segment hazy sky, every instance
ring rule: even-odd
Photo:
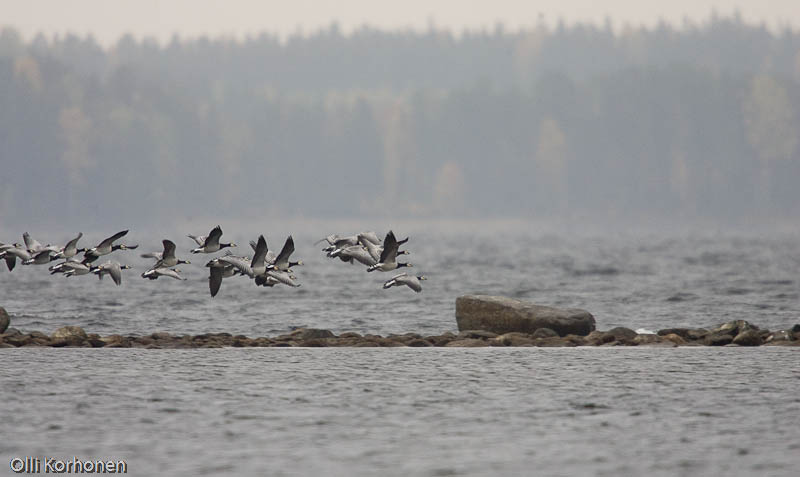
[[[70,32],[82,34],[91,33],[101,44],[111,45],[124,33],[132,33],[137,37],[152,36],[165,43],[176,31],[183,37],[233,35],[239,37],[264,31],[276,33],[284,37],[298,30],[309,33],[337,20],[343,31],[348,32],[364,24],[392,29],[412,27],[423,30],[430,24],[455,30],[490,28],[499,20],[512,29],[536,24],[540,16],[551,25],[561,18],[568,22],[591,21],[600,24],[607,15],[617,27],[625,23],[653,25],[660,17],[679,26],[684,16],[698,22],[707,19],[713,9],[725,16],[738,9],[747,22],[763,21],[772,27],[789,26],[796,29],[800,26],[800,8],[797,0],[538,0],[408,0],[391,2],[378,0],[231,0],[219,1],[197,0],[0,0],[0,24],[16,27],[27,40],[40,31],[48,34]]]

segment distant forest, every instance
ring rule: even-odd
[[[754,216],[797,217],[800,206],[800,33],[790,30],[777,32],[730,17],[713,17],[701,24],[661,25],[652,29],[581,25],[464,33],[361,30],[345,35],[336,27],[283,40],[267,34],[243,40],[177,38],[163,45],[126,36],[106,50],[86,36],[36,37],[26,43],[11,26],[0,31],[0,224],[70,219],[84,224],[110,216],[133,223],[187,216],[480,217],[628,217],[647,216],[744,218]]]

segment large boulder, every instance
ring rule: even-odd
[[[499,296],[477,295],[467,295],[456,298],[456,319],[459,330],[481,330],[490,331],[499,335],[512,332],[531,334],[541,328],[548,328],[556,332],[560,336],[565,336],[569,334],[584,336],[595,330],[595,319],[589,312],[578,309],[562,309],[534,304],[510,298]]]
[[[0,334],[3,334],[9,326],[10,324],[10,318],[8,314],[4,308],[0,306]]]

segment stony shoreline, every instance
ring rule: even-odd
[[[148,335],[134,336],[87,334],[81,327],[71,326],[60,328],[50,335],[35,331],[23,333],[11,328],[0,334],[0,348],[37,347],[179,349],[235,347],[526,347],[629,346],[666,347],[691,346],[800,346],[800,324],[789,330],[773,331],[760,329],[746,321],[734,321],[709,329],[672,328],[661,330],[654,334],[639,334],[630,329],[620,327],[605,331],[593,331],[586,336],[571,335],[559,336],[550,329],[540,329],[531,334],[516,332],[501,334],[478,330],[425,336],[417,333],[393,334],[386,336],[348,332],[335,335],[331,330],[304,328],[274,337],[250,337],[225,333],[211,333],[196,335],[177,335],[164,332],[156,332]]]

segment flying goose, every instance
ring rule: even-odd
[[[104,275],[110,275],[114,282],[117,286],[121,285],[122,277],[121,270],[132,268],[128,265],[121,265],[117,262],[108,261],[108,262],[93,268],[90,272],[98,275],[99,279],[102,279]]]
[[[175,253],[176,247],[175,243],[167,239],[162,240],[163,248],[163,252],[155,252],[147,254],[142,254],[142,257],[147,258],[157,258],[157,261],[151,269],[168,268],[181,264],[190,264],[190,261],[180,260],[175,257]]]
[[[284,245],[281,251],[272,263],[267,268],[271,270],[288,271],[291,267],[303,264],[302,260],[295,262],[290,262],[289,259],[290,255],[295,251],[293,237],[290,235],[286,240]]]
[[[378,246],[381,242],[375,232],[369,231],[350,236],[341,236],[337,234],[333,234],[321,239],[313,244],[316,245],[326,240],[329,246],[322,250],[326,252],[331,252],[339,248],[343,248],[347,246],[357,245],[359,242],[359,236],[363,236],[364,240],[370,241]]]
[[[26,247],[16,242],[13,246],[6,248],[0,254],[0,258],[5,259],[7,267],[11,272],[15,267],[16,263],[16,259],[20,259],[22,261],[30,260],[32,256],[28,251]]]
[[[76,263],[81,263],[80,262],[70,259],[51,266],[47,269],[52,273],[50,274],[62,273],[66,272],[72,265]]]
[[[385,237],[379,262],[367,268],[368,273],[376,270],[385,271],[383,272],[394,270],[403,267],[411,267],[412,265],[408,263],[398,263],[396,260],[399,245],[392,231],[390,230]]]
[[[218,224],[214,229],[212,229],[208,236],[198,236],[188,235],[188,237],[193,239],[197,243],[199,247],[191,250],[191,253],[213,253],[227,247],[236,247],[236,243],[220,243],[219,240],[223,233],[221,228]]]
[[[147,278],[151,280],[157,279],[161,276],[171,277],[180,280],[187,280],[187,279],[179,275],[180,270],[172,268],[153,268],[141,274],[142,278]]]
[[[236,274],[236,271],[233,265],[219,260],[219,257],[210,261],[205,265],[210,269],[209,282],[210,293],[212,297],[216,296],[220,288],[223,277],[224,278],[230,277]]]
[[[6,258],[4,252],[9,249],[14,247],[14,245],[8,244],[4,244],[0,241],[0,259],[5,259],[6,261],[7,267],[9,271],[13,269],[16,263],[16,257],[10,257]]]
[[[78,253],[85,252],[86,249],[77,249],[77,243],[83,235],[82,232],[79,232],[78,236],[68,242],[64,247],[60,249],[58,253],[57,258],[61,258],[68,259],[74,257]]]
[[[32,257],[22,262],[23,265],[39,265],[46,264],[59,258],[57,255],[52,255],[52,251],[47,249],[43,249],[40,251],[35,253]]]
[[[50,266],[51,274],[61,273],[66,277],[79,276],[88,274],[97,269],[97,267],[90,266],[74,260],[69,260],[51,267]]]
[[[329,256],[334,257],[338,257],[343,261],[353,263],[353,259],[369,267],[376,264],[377,262],[364,247],[357,245],[353,245],[337,249],[334,251],[329,253]]]
[[[392,277],[392,278],[384,283],[383,288],[387,289],[393,286],[401,286],[405,285],[418,293],[422,291],[420,281],[428,279],[424,276],[417,276],[409,275],[406,273],[402,273]]]
[[[379,244],[374,243],[367,237],[362,234],[358,234],[358,241],[369,253],[376,262],[380,261],[380,257],[383,250],[383,246]],[[408,242],[409,238],[407,236],[406,238],[397,242],[398,247]],[[398,255],[408,254],[408,251],[398,251]]]
[[[82,261],[85,265],[96,260],[101,256],[109,254],[117,250],[136,249],[139,245],[127,245],[123,244],[113,245],[113,242],[125,236],[128,232],[128,230],[124,230],[113,235],[105,239],[96,246],[84,252],[84,258]]]

